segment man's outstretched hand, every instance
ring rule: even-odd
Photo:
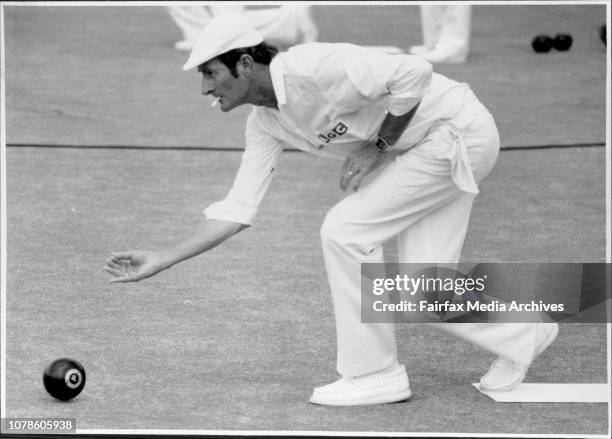
[[[139,281],[155,275],[166,268],[160,253],[155,251],[131,250],[122,252],[113,252],[110,257],[106,260],[105,271],[113,276],[110,283],[122,283]]]

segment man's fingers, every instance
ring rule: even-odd
[[[126,276],[124,277],[118,277],[110,280],[110,283],[125,283],[133,281],[134,280]]]
[[[110,283],[120,283],[135,282],[141,280],[144,276],[119,270],[117,270],[106,267],[105,271],[115,277],[110,280]]]
[[[350,170],[343,172],[341,179],[340,185],[342,190],[346,191],[355,177],[361,173],[362,172],[359,169],[355,170]]]
[[[151,277],[153,275],[150,273],[137,272],[133,272],[131,273],[126,273],[124,277],[111,280],[111,283],[116,283],[123,282],[121,283],[130,282],[138,282],[144,279]]]
[[[351,182],[352,184],[351,190],[352,192],[356,192],[360,186],[361,183],[365,175],[355,175]]]
[[[111,266],[106,266],[104,269],[104,271],[113,276],[118,277],[125,277],[127,274],[125,270],[118,269],[110,267]]]
[[[110,257],[106,260],[106,264],[103,270],[114,277],[109,281],[112,283],[117,283],[136,282],[150,276],[150,274],[145,274],[145,270],[143,270],[143,264],[140,258],[141,251],[130,250],[128,251],[112,252]]]
[[[344,161],[342,166],[341,173],[342,174],[344,174],[346,172],[350,165],[352,161],[350,157],[347,157]]]
[[[112,252],[111,255],[111,259],[112,259],[117,262],[121,260],[132,260],[133,254],[133,252],[129,251],[125,251],[123,252]]]
[[[340,186],[343,191],[346,191],[349,186],[351,181],[354,176],[354,174],[345,172],[344,174],[343,172],[341,179]]]
[[[352,182],[352,189],[351,187],[352,192],[356,192],[365,178],[367,176],[374,170],[379,167],[383,161],[382,154],[375,159],[376,160],[364,169],[358,169],[353,177]]]
[[[346,191],[347,188],[350,181],[350,176],[349,176],[345,173],[343,173],[341,177],[340,184],[342,191]]]
[[[108,267],[120,270],[125,268],[126,264],[123,262],[119,260],[112,257],[106,260],[106,264]]]

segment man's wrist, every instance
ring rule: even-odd
[[[383,138],[383,137],[379,136],[378,137],[374,144],[377,150],[382,153],[389,149],[390,147],[389,143]]]
[[[157,254],[158,266],[161,272],[162,271],[170,268],[178,262],[175,252],[170,247],[165,249],[155,251]]]

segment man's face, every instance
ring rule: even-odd
[[[210,94],[221,99],[219,103],[222,111],[226,112],[240,105],[247,103],[247,98],[249,87],[249,80],[244,76],[242,66],[237,66],[237,73],[238,77],[233,76],[228,67],[217,59],[214,59],[207,62],[199,69],[202,75],[202,95]]]

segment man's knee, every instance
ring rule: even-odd
[[[340,247],[351,252],[355,252],[363,254],[369,254],[372,250],[373,244],[369,242],[368,237],[371,233],[359,226],[352,220],[341,209],[333,208],[326,216],[320,231],[322,243],[324,247],[332,246],[336,247]]]
[[[320,231],[321,239],[324,245],[332,243],[340,244],[342,233],[346,230],[347,222],[339,213],[337,209],[332,209],[327,214],[321,227]]]

